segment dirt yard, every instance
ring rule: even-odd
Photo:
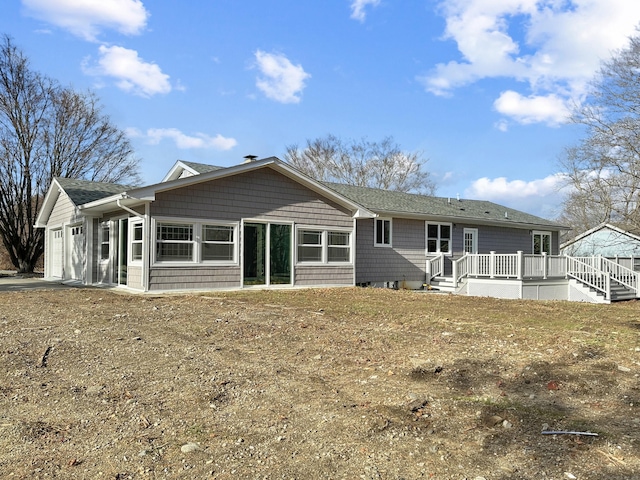
[[[123,479],[207,478],[228,479],[603,479],[640,479],[640,302],[598,306],[563,302],[506,301],[415,292],[348,288],[344,289],[159,296],[122,295],[96,289],[0,293],[0,478]],[[547,434],[551,431],[582,432],[578,434]]]

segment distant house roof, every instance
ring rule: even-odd
[[[487,201],[437,197],[371,188],[332,183],[324,183],[330,188],[371,210],[380,214],[428,217],[440,217],[453,220],[457,219],[461,221],[470,220],[498,224],[515,224],[528,225],[535,227],[564,228],[559,224],[543,218]]]
[[[214,171],[223,169],[223,167],[181,160],[178,160],[169,171],[161,182],[172,181],[186,176],[190,176],[209,173]]]
[[[640,234],[631,228],[627,229],[623,226],[607,223],[603,223],[577,236],[573,239],[560,245],[561,250],[567,254],[575,256],[598,255],[602,255],[606,257],[621,256],[636,256],[640,254]]]

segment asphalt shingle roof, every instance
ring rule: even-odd
[[[185,161],[181,160],[181,162],[194,170],[199,174],[207,173],[225,168],[225,167],[216,166],[205,164]]]
[[[381,214],[402,214],[441,217],[449,219],[472,219],[500,223],[513,223],[537,225],[546,225],[554,227],[562,227],[558,224],[543,218],[487,201],[460,199],[430,196],[378,189],[333,183],[323,183],[329,188],[372,211]]]
[[[79,179],[57,178],[58,182],[75,205],[80,205],[94,201],[120,193],[132,188],[125,185],[101,182],[96,182]]]

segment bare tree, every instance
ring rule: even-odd
[[[43,251],[43,231],[34,228],[35,219],[53,176],[135,184],[139,182],[138,163],[128,139],[102,112],[95,95],[91,93],[79,93],[67,88],[32,69],[26,56],[16,47],[8,36],[3,36],[0,48],[0,236],[12,263],[21,273],[32,272]]]
[[[567,149],[560,163],[567,176],[569,191],[561,218],[575,229],[575,233],[579,233],[606,221],[622,224],[640,230],[640,36],[631,37],[628,47],[616,53],[611,60],[603,63],[591,86],[588,99],[573,111],[572,122],[586,126],[586,137],[576,146]]]
[[[378,142],[370,141],[365,138],[357,141],[350,140],[346,141],[332,135],[312,140],[308,140],[305,148],[301,149],[296,145],[289,145],[284,156],[286,161],[304,173],[317,180],[325,182],[332,182],[406,192],[433,194],[436,186],[431,179],[429,173],[423,170],[426,161],[419,152],[404,152],[391,136]]]

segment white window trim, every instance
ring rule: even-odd
[[[549,251],[550,254],[552,250],[552,246],[553,236],[551,231],[544,231],[534,230],[533,232],[532,230],[531,241],[531,251],[533,255],[533,253],[535,249],[535,237],[536,235],[545,236],[549,236],[549,247],[550,253]]]
[[[127,262],[127,266],[142,266],[143,262],[143,259],[133,260],[133,247],[134,243],[142,245],[142,252],[144,252],[144,222],[143,218],[139,217],[128,217],[128,229]],[[133,234],[135,225],[141,225],[143,230],[142,233],[142,239],[138,241],[134,241],[134,236]],[[141,254],[144,256],[144,253]]]
[[[353,265],[354,251],[354,239],[353,228],[335,227],[308,225],[295,225],[294,239],[295,261],[295,266],[342,266],[347,267]],[[299,245],[298,241],[299,235],[299,231],[307,231],[312,231],[321,232],[321,261],[300,261],[298,258],[298,249]],[[349,234],[349,261],[345,262],[328,262],[328,232],[340,232]]]
[[[152,232],[151,239],[152,247],[151,258],[152,256],[151,266],[165,267],[222,266],[238,266],[239,251],[239,228],[240,222],[231,222],[227,220],[183,218],[167,217],[153,217],[151,228]],[[157,228],[158,224],[192,225],[193,229],[193,259],[190,261],[157,261]],[[225,226],[233,227],[234,249],[232,261],[202,260],[202,225]]]
[[[447,222],[425,221],[425,253],[428,257],[430,255],[443,254],[451,257],[453,250],[453,224]],[[449,252],[440,252],[440,242],[442,238],[440,235],[440,228],[439,231],[439,235],[437,239],[437,252],[430,252],[428,248],[428,242],[429,238],[428,233],[428,229],[429,225],[450,226],[449,248]]]
[[[374,219],[374,246],[377,247],[388,248],[392,248],[393,244],[393,223],[392,218],[386,217],[378,217]],[[378,230],[378,221],[389,222],[389,243],[377,243],[378,234],[377,236]]]

